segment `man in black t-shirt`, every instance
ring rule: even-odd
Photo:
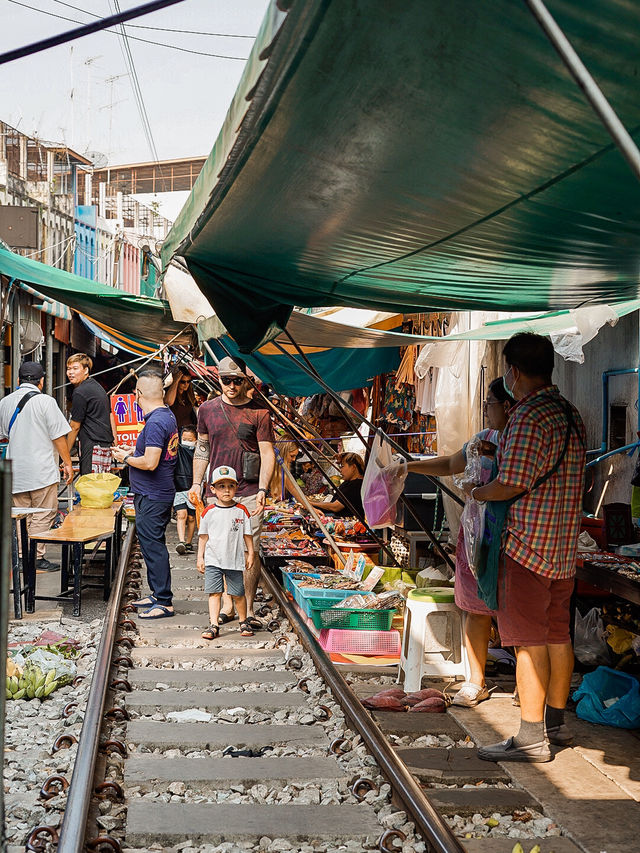
[[[71,430],[67,437],[69,450],[78,437],[80,445],[80,475],[92,473],[92,459],[94,447],[110,448],[116,441],[117,433],[107,394],[99,383],[89,375],[93,364],[91,358],[83,353],[76,353],[67,359],[67,377],[74,387],[70,420]]]

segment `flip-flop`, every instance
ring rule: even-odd
[[[156,602],[145,611],[139,612],[138,617],[140,619],[147,619],[149,620],[173,617],[176,613],[167,607]],[[155,615],[151,615],[156,609],[161,612]]]
[[[134,602],[131,602],[131,605],[136,608],[143,608],[141,609],[149,608],[156,603],[156,601],[152,594],[144,598]]]
[[[257,631],[263,630],[263,623],[257,618],[253,616],[249,616],[245,621],[254,630],[259,630]]]
[[[223,625],[235,620],[236,616],[234,615],[230,615],[221,611],[218,618],[218,624]]]

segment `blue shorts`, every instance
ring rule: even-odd
[[[243,578],[243,571],[230,569],[225,569],[215,566],[205,566],[205,592],[217,594],[224,592],[224,585],[223,578],[226,583],[226,590],[227,594],[237,597],[243,596],[245,592]]]

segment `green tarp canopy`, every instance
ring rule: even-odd
[[[271,7],[220,136],[162,250],[165,266],[175,253],[185,257],[189,269],[242,351],[252,351],[285,325],[293,306],[350,305],[388,311],[485,310],[537,312],[634,299],[640,294],[640,186],[523,2],[448,0],[309,0],[293,4],[283,22]],[[640,121],[637,75],[640,17],[634,0],[549,0],[548,6],[627,127],[637,138]]]
[[[174,336],[186,328],[184,324],[174,322],[168,303],[160,299],[138,296],[101,284],[19,255],[0,247],[0,274],[11,280],[27,283],[41,293],[87,315],[91,318],[122,333],[159,345],[165,344]]]

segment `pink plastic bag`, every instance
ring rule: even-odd
[[[365,472],[361,491],[367,522],[372,528],[377,528],[396,525],[396,504],[403,490],[407,474],[407,463],[405,459],[394,457],[391,447],[384,439],[384,432],[377,430]]]

